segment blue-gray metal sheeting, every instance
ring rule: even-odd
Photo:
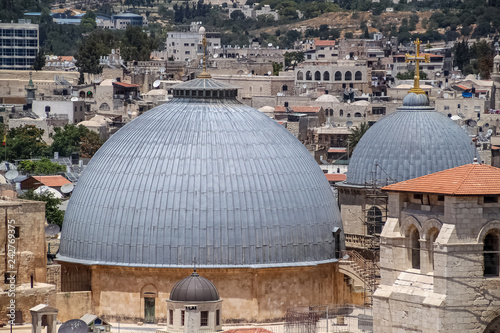
[[[386,116],[372,126],[363,136],[355,148],[349,164],[346,183],[362,185],[375,181],[381,185],[407,180],[473,162],[476,150],[469,135],[452,120],[428,106],[402,106],[394,113]]]
[[[146,112],[115,133],[94,156],[83,173],[70,200],[65,216],[58,260],[87,264],[116,265],[144,267],[192,267],[196,257],[196,267],[274,267],[321,263],[334,261],[335,245],[331,230],[342,225],[334,196],[323,173],[304,146],[283,127],[260,112],[233,99],[196,99],[175,98],[170,102]]]

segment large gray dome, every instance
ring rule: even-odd
[[[234,87],[228,88],[211,79],[198,79],[175,87],[172,101],[148,111],[122,128],[105,143],[92,159],[79,181],[71,198],[65,215],[58,260],[86,264],[162,267],[192,267],[195,259],[198,267],[237,267],[282,266],[327,262],[334,260],[335,243],[331,230],[342,225],[334,196],[324,175],[305,147],[282,126],[258,111],[236,101]]]
[[[189,302],[197,302],[218,301],[220,298],[217,289],[213,283],[209,280],[199,275],[194,271],[191,276],[185,278],[177,283],[172,289],[170,295],[170,301]]]
[[[475,148],[467,133],[449,118],[428,106],[427,96],[411,93],[405,97],[403,106],[394,113],[386,116],[372,126],[363,136],[356,146],[349,164],[346,183],[356,185],[364,185],[375,180],[380,186],[386,183],[399,182],[462,165],[472,163],[475,156]]]

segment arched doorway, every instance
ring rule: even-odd
[[[493,320],[490,323],[486,328],[484,331],[484,333],[496,333],[500,332],[500,316],[498,317],[497,317]]]
[[[157,289],[153,284],[148,284],[143,287],[141,291],[141,297],[144,301],[144,323],[156,323],[155,316],[155,311],[156,303],[155,301],[158,295]]]

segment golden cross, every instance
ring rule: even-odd
[[[206,56],[207,50],[206,45],[207,47],[206,33],[204,33],[202,41],[203,49],[203,69],[202,73],[197,77],[200,78],[204,78],[202,79],[211,78],[211,75],[207,72],[206,61]]]
[[[416,54],[414,57],[407,53],[405,56],[405,62],[407,63],[413,61],[414,61],[416,65],[415,69],[414,80],[414,87],[408,91],[409,93],[424,94],[426,93],[420,88],[419,83],[420,78],[419,71],[420,73],[419,65],[420,61],[425,61],[423,62],[430,63],[429,54],[420,54],[420,47],[421,41],[417,38],[415,42],[416,48]]]

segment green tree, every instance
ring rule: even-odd
[[[282,71],[283,67],[283,64],[275,62],[272,63],[273,71],[274,72],[272,72],[274,76],[279,76],[279,72]]]
[[[64,217],[64,211],[59,210],[58,206],[62,203],[62,199],[55,198],[53,194],[49,192],[43,192],[40,194],[35,193],[33,190],[29,190],[29,191],[18,197],[21,199],[38,201],[42,201],[46,202],[45,209],[45,216],[49,224],[55,224],[62,228]]]
[[[80,25],[86,29],[87,31],[91,31],[95,29],[97,27],[96,20],[96,14],[92,11],[87,11],[85,15],[82,18]]]
[[[150,59],[150,55],[153,50],[157,49],[159,45],[159,41],[157,39],[150,37],[147,33],[143,31],[141,27],[135,26],[128,26],[125,32],[125,34],[121,42],[121,46],[120,48],[122,57],[126,61],[135,60],[142,61]]]
[[[45,65],[45,56],[43,50],[39,49],[41,50],[38,50],[36,57],[32,66],[34,71],[42,70],[42,69]]]
[[[369,125],[365,122],[361,123],[359,127],[355,127],[351,128],[351,132],[348,136],[347,143],[346,141],[346,146],[348,149],[348,155],[352,157],[352,153],[358,143],[369,128]]]
[[[405,72],[398,72],[398,74],[396,76],[397,79],[402,80],[413,80],[415,75],[415,71],[413,70]],[[420,72],[420,79],[424,80],[427,79],[427,75],[425,72],[421,71]]]
[[[284,56],[285,60],[285,66],[287,67],[292,66],[294,67],[299,63],[304,61],[304,53],[302,52],[297,51],[293,51],[291,52],[285,52]]]
[[[19,163],[18,169],[27,173],[34,175],[50,175],[65,171],[66,167],[57,163],[52,163],[49,159],[45,158],[40,160],[24,160]]]
[[[0,149],[0,155],[3,159],[5,155],[7,160],[12,161],[19,159],[28,159],[35,157],[45,156],[47,145],[42,138],[44,131],[32,125],[26,125],[22,127],[13,128],[8,131],[6,145]]]
[[[80,154],[82,158],[92,158],[93,156],[102,145],[103,143],[98,134],[92,131],[88,131],[82,138],[81,140],[80,149]]]
[[[49,152],[51,154],[58,152],[60,156],[64,156],[69,157],[72,153],[76,152],[80,152],[82,140],[90,131],[90,130],[82,125],[77,126],[73,124],[69,124],[64,126],[64,128],[58,127],[54,128],[54,134],[52,134],[53,143],[50,147]]]

